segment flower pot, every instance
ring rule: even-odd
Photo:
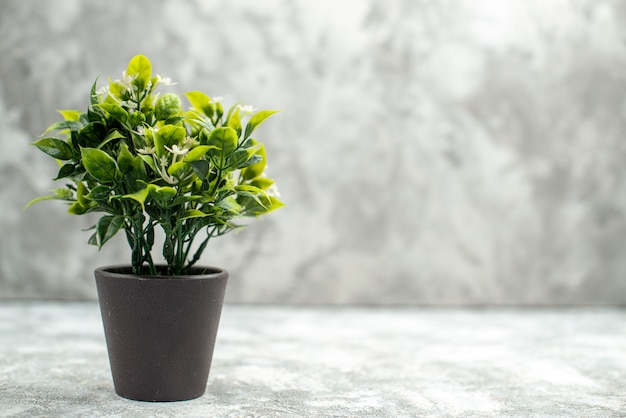
[[[203,395],[205,391],[228,277],[228,271],[211,267],[195,267],[188,276],[142,276],[132,275],[130,266],[110,266],[96,269],[95,275],[100,306],[114,385],[116,393],[125,398],[144,401],[175,401],[192,399]]]

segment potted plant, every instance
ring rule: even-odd
[[[60,167],[55,180],[67,180],[67,186],[53,190],[53,194],[36,198],[26,206],[49,198],[68,202],[70,215],[100,213],[88,242],[100,248],[122,230],[131,249],[131,264],[96,269],[95,277],[115,389],[120,396],[136,400],[157,401],[185,400],[201,396],[205,391],[228,274],[224,269],[197,265],[210,239],[241,227],[236,219],[263,215],[283,206],[272,180],[265,175],[266,158],[264,145],[251,137],[255,129],[276,111],[252,111],[249,106],[235,105],[225,112],[219,99],[195,90],[185,95],[191,106],[186,112],[179,96],[173,93],[159,94],[157,88],[171,84],[169,78],[153,74],[151,62],[141,54],[131,59],[121,80],[109,80],[108,85],[99,89],[94,81],[87,111],[59,111],[65,119],[51,125],[42,135],[54,134],[35,141],[35,146],[58,162]],[[159,229],[162,233],[164,264],[155,263],[152,249]]]

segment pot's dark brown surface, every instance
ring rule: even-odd
[[[203,395],[205,391],[224,297],[228,274],[225,270],[211,267],[196,267],[189,276],[133,276],[129,266],[112,266],[97,269],[95,273],[98,295],[115,389],[118,395],[130,399],[146,401],[173,401],[193,399]]]

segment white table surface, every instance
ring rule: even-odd
[[[197,400],[169,403],[148,403],[125,400],[114,393],[97,303],[27,302],[0,302],[0,417],[269,417],[273,416],[350,417],[574,417],[626,417],[626,310],[603,308],[534,309],[492,308],[486,309],[282,307],[227,305],[224,309],[206,394]]]

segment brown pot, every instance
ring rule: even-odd
[[[203,395],[205,391],[228,277],[228,271],[212,267],[194,267],[188,276],[139,276],[131,274],[131,266],[110,266],[96,269],[95,276],[113,380],[116,393],[125,398],[144,401],[175,401],[192,399]]]

